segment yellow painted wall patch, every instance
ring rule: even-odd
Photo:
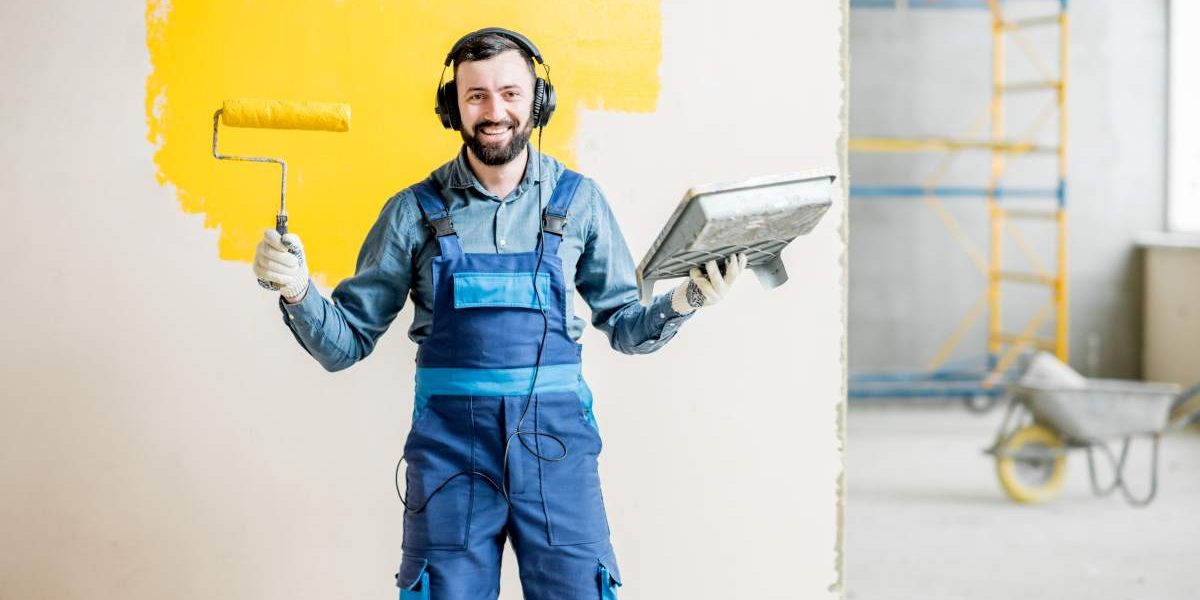
[[[195,0],[149,0],[146,11],[147,41],[153,70],[147,81],[146,102],[149,141],[156,145],[157,181],[173,184],[184,212],[205,214],[205,225],[220,230],[219,257],[249,262],[264,229],[272,226],[278,205],[278,168],[270,165],[215,160],[211,154],[212,116],[226,98],[255,98],[347,103],[353,107],[353,125],[348,133],[221,128],[221,152],[283,158],[289,163],[288,206],[291,230],[304,239],[313,276],[331,286],[352,273],[361,241],[387,199],[452,157],[460,144],[458,133],[443,130],[433,112],[435,86],[447,50],[462,34],[486,26],[506,26],[529,36],[543,53],[559,96],[559,107],[544,137],[544,151],[572,164],[574,134],[580,108],[638,112],[653,112],[658,97],[661,50],[661,12],[658,0],[543,2],[524,0],[501,3],[479,0],[456,2],[453,10],[437,1]]]

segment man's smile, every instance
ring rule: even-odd
[[[501,138],[511,131],[512,127],[507,125],[500,125],[496,126],[481,127],[479,131],[482,137],[490,141],[494,141]]]

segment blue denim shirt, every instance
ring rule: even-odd
[[[327,301],[311,284],[305,297],[295,305],[279,300],[285,322],[303,347],[329,371],[341,370],[368,356],[403,306],[406,296],[410,296],[415,310],[408,337],[419,344],[428,336],[432,322],[432,264],[439,247],[426,224],[410,187],[389,199],[366,237],[358,257],[355,275],[340,282]],[[586,323],[574,313],[574,293],[579,293],[591,308],[593,325],[605,333],[614,349],[627,354],[651,353],[666,344],[693,313],[682,315],[672,310],[669,293],[656,296],[648,307],[638,303],[634,263],[611,209],[593,180],[584,177],[568,212],[568,220],[559,252],[566,280],[568,334],[578,341]],[[522,182],[504,199],[487,191],[469,168],[463,149],[457,157],[432,173],[449,209],[463,248],[466,253],[517,253],[535,250],[540,222],[539,203],[546,204],[564,167],[560,162],[529,147],[530,157]]]

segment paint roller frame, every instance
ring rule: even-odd
[[[279,158],[220,154],[218,150],[220,124],[224,121],[226,126],[244,128],[296,129],[303,130],[344,132],[349,130],[350,120],[350,106],[346,104],[245,99],[229,99],[224,101],[222,107],[213,113],[212,155],[219,160],[232,160],[279,164],[281,168],[280,208],[277,214],[275,229],[282,236],[288,233],[288,216],[286,210],[287,174],[287,162]],[[258,283],[266,289],[279,290],[279,285],[259,279]],[[299,257],[299,249],[287,244],[288,251]]]

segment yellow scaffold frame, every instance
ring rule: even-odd
[[[941,369],[964,336],[987,310],[988,371],[981,382],[985,390],[995,385],[1025,348],[1034,347],[1050,351],[1064,361],[1068,360],[1069,290],[1067,275],[1067,227],[1066,186],[1068,128],[1067,107],[1068,71],[1068,21],[1067,0],[1055,0],[1059,7],[1057,14],[1009,20],[997,0],[986,0],[991,16],[992,64],[991,100],[986,110],[965,139],[919,139],[860,137],[850,139],[849,148],[855,152],[940,152],[946,154],[921,187],[856,186],[851,189],[854,196],[919,196],[924,200],[987,279],[987,289],[960,320],[926,368],[931,372]],[[1054,154],[1057,158],[1057,187],[1050,190],[1007,188],[1001,185],[1009,154]],[[1006,283],[1046,286],[1051,297],[1017,333],[1002,330],[1003,287]],[[940,197],[975,196],[986,197],[989,226],[988,256],[984,257],[954,217],[943,207]],[[1012,94],[1050,91],[1055,94],[1020,140],[1005,139],[1005,99]],[[987,188],[962,188],[938,186],[957,156],[964,151],[986,151],[991,153],[991,167]],[[1035,252],[1014,222],[1035,219],[1054,220],[1057,230],[1055,267],[1052,271]],[[1056,27],[1058,31],[1058,78],[1040,61],[1035,48],[1020,34],[1024,30],[1037,27]],[[1005,42],[1010,36],[1041,74],[1041,80],[1011,83],[1005,79]],[[1032,272],[1005,269],[1003,249],[1006,235],[1032,268]],[[1044,147],[1032,142],[1053,115],[1058,114],[1058,144]],[[1009,208],[1005,200],[1046,196],[1055,199],[1052,209]],[[1036,334],[1052,315],[1054,319],[1054,335],[1048,339]],[[974,139],[985,122],[990,122],[990,136],[984,140]]]

